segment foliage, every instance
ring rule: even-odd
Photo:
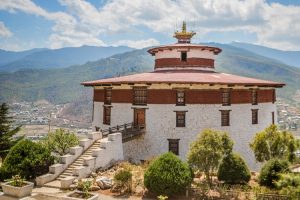
[[[45,139],[43,140],[43,144],[53,152],[54,152],[60,155],[63,155],[67,153],[68,148],[78,145],[79,143],[78,136],[77,138],[76,134],[70,132],[63,129],[58,129],[53,132],[49,133]]]
[[[219,167],[217,176],[219,180],[226,182],[225,183],[233,184],[246,183],[250,181],[251,175],[249,170],[244,160],[237,154],[230,153],[224,157]]]
[[[6,176],[10,176],[18,174],[23,177],[27,179],[31,179],[48,172],[49,166],[54,163],[54,159],[49,150],[39,143],[36,143],[29,140],[23,140],[19,141],[14,147],[12,147],[4,161],[2,167],[5,172]]]
[[[158,198],[156,199],[161,200],[167,200],[168,198],[168,196],[160,195],[156,197]]]
[[[13,137],[20,129],[20,127],[14,128],[11,126],[13,122],[12,117],[8,116],[9,112],[9,108],[7,104],[4,103],[0,105],[0,157],[3,161],[4,159],[8,153],[11,147],[15,145],[20,139],[14,139]]]
[[[266,163],[263,166],[260,173],[259,178],[259,184],[265,186],[272,188],[276,187],[274,182],[279,180],[280,176],[280,173],[288,172],[289,170],[289,165],[287,161],[283,160],[275,159],[271,159],[273,160],[270,160]]]
[[[144,175],[144,185],[152,192],[158,194],[175,195],[185,190],[187,186],[192,182],[192,176],[191,171],[187,164],[181,161],[177,156],[170,152],[169,152],[162,155],[151,163],[146,171]]]
[[[89,193],[90,188],[91,190],[92,182],[90,181],[85,181],[84,183],[83,181],[82,190],[84,194],[84,198],[89,198],[90,194]]]
[[[212,173],[217,170],[221,160],[224,156],[229,154],[232,152],[233,142],[225,132],[218,131],[209,129],[206,129],[199,135],[195,141],[191,144],[189,153],[188,154],[188,162],[194,170],[198,170],[205,173],[206,179],[211,186],[212,180]]]
[[[257,133],[250,145],[255,155],[256,160],[260,162],[268,161],[269,160],[273,158],[283,159],[287,159],[292,162],[295,158],[295,154],[297,143],[297,141],[291,133],[284,131],[280,131],[276,125],[271,125],[261,132]]]
[[[117,171],[115,175],[114,174],[114,179],[117,183],[119,187],[123,189],[124,188],[128,190],[129,191],[131,191],[131,186],[132,174],[129,170],[123,169],[118,171]]]
[[[22,187],[24,184],[25,179],[24,179],[19,175],[14,175],[16,176],[12,176],[12,178],[8,180],[12,186],[18,187]]]
[[[279,180],[275,182],[275,185],[278,190],[280,190],[280,194],[286,195],[290,197],[291,199],[295,199],[296,200],[300,195],[300,175],[289,173],[287,174],[280,174],[279,179]]]

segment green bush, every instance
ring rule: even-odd
[[[121,190],[126,189],[124,190],[129,192],[131,191],[131,187],[132,173],[128,170],[123,169],[118,171],[117,171],[115,175],[114,174],[114,179],[118,185],[120,189]]]
[[[278,189],[280,194],[286,195],[291,199],[299,200],[298,199],[300,196],[300,175],[289,173],[287,174],[280,174],[279,179],[279,180],[275,182],[275,185],[277,189]]]
[[[236,154],[231,153],[226,156],[223,159],[219,167],[217,175],[219,180],[223,181],[226,183],[233,184],[246,183],[250,181],[251,175],[249,170],[244,160],[237,154]]]
[[[32,179],[40,175],[47,173],[50,165],[54,163],[54,158],[49,150],[39,143],[33,142],[29,140],[21,140],[13,147],[11,149],[5,159],[1,168],[5,171],[5,178],[10,177],[17,174],[28,179]]]
[[[144,178],[144,185],[152,192],[159,194],[173,195],[184,191],[189,184],[190,184],[192,180],[192,176],[191,171],[188,165],[184,163],[174,154],[169,152],[162,155],[151,163],[145,173]]]
[[[288,162],[284,160],[272,159],[273,160],[269,160],[262,168],[259,177],[259,184],[265,186],[272,188],[276,187],[275,186],[275,181],[278,181],[280,177],[280,173],[289,172],[289,166]]]

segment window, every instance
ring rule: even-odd
[[[176,105],[185,105],[185,95],[184,91],[177,91],[177,98]]]
[[[176,112],[176,127],[185,127],[185,112]]]
[[[222,105],[225,106],[230,106],[231,105],[230,100],[230,90],[228,89],[223,89],[222,92]]]
[[[110,88],[105,88],[104,91],[104,104],[110,105],[111,103],[111,99],[112,89]]]
[[[103,109],[103,124],[110,125],[111,117],[111,107],[104,106]]]
[[[134,105],[146,105],[147,103],[147,91],[146,87],[134,87]]]
[[[252,109],[252,124],[258,124],[258,109]]]
[[[179,139],[168,139],[169,143],[169,151],[175,154],[175,155],[179,155]]]
[[[251,91],[252,95],[252,105],[257,105],[257,90],[253,90]]]
[[[272,103],[275,103],[276,99],[276,93],[275,89],[273,89],[272,94]]]
[[[275,114],[276,113],[272,112],[272,124],[275,124]]]
[[[187,60],[187,52],[181,52],[181,61],[182,61],[186,62]]]
[[[220,110],[221,112],[221,126],[230,126],[230,110]]]

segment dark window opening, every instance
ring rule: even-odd
[[[147,103],[147,88],[145,87],[134,87],[134,103],[133,101],[134,105],[146,105]]]
[[[184,91],[177,91],[177,98],[176,105],[185,105],[185,95]]]
[[[187,60],[187,52],[181,52],[181,61],[182,61],[186,62]]]
[[[230,126],[230,110],[221,110],[221,126]]]
[[[257,99],[257,90],[252,90],[252,105],[257,105],[258,104]]]
[[[272,124],[275,124],[275,114],[276,113],[272,112]]]
[[[252,124],[258,124],[258,109],[252,109]]]
[[[104,104],[110,105],[111,104],[111,100],[112,90],[111,88],[105,88],[104,91]]]
[[[103,107],[103,124],[110,125],[111,119],[111,107],[105,107],[107,106]]]
[[[228,89],[223,89],[222,92],[222,105],[225,106],[230,106],[231,105],[230,90]]]
[[[175,154],[175,155],[179,155],[179,139],[168,139],[169,143],[169,151]]]
[[[275,89],[273,89],[272,94],[272,103],[275,103],[276,101],[276,93]]]
[[[185,127],[185,112],[176,112],[176,127]]]

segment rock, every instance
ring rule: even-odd
[[[141,196],[144,194],[144,188],[143,187],[138,185],[135,189],[134,191],[136,195]]]
[[[112,179],[105,177],[101,177],[97,179],[96,178],[96,182],[98,186],[102,189],[110,189],[112,186]]]
[[[96,178],[97,177],[97,173],[93,172],[91,173],[91,177]]]
[[[76,184],[80,181],[78,179],[74,179],[73,183]]]
[[[93,185],[92,187],[91,185],[91,191],[96,191],[100,190],[100,187],[98,186]]]
[[[77,185],[73,184],[72,183],[69,187],[70,190],[75,190],[77,187]]]

